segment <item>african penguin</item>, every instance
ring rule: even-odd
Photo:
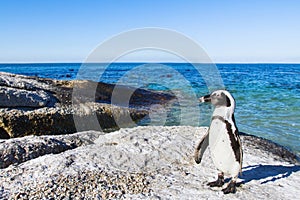
[[[203,155],[208,145],[209,146],[212,159],[216,167],[220,172],[218,175],[218,179],[207,184],[211,187],[222,187],[224,184],[224,175],[231,175],[231,180],[227,186],[227,187],[222,190],[225,194],[232,193],[236,193],[236,181],[238,177],[239,172],[241,172],[243,155],[242,150],[242,146],[240,141],[238,129],[237,129],[234,116],[235,100],[229,92],[225,90],[218,90],[208,95],[204,96],[200,98],[200,102],[209,102],[215,106],[210,126],[207,133],[201,140],[199,144],[197,145],[194,156],[196,163],[200,163]]]

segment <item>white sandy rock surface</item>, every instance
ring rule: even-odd
[[[91,199],[225,199],[298,199],[300,195],[300,166],[283,160],[278,156],[265,150],[255,143],[248,137],[242,136],[244,152],[243,174],[238,181],[240,185],[235,194],[224,195],[220,188],[211,188],[205,185],[210,181],[216,180],[217,172],[211,160],[207,150],[200,165],[194,164],[193,155],[195,146],[208,129],[201,126],[197,128],[188,126],[176,127],[161,127],[149,126],[143,127],[129,128],[106,134],[91,131],[87,132],[77,133],[76,137],[87,134],[89,135],[89,141],[82,146],[64,151],[56,154],[48,154],[13,165],[0,170],[0,199]],[[0,140],[1,144],[16,139]],[[46,137],[59,139],[60,136],[42,136]]]
[[[2,107],[33,107],[31,108],[37,107],[41,107],[46,106],[48,102],[49,102],[51,97],[44,91],[43,90],[31,91],[21,89],[6,87],[0,86],[0,98],[1,103],[0,103]]]

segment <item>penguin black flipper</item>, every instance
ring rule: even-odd
[[[208,135],[209,131],[207,131],[207,132],[202,138],[199,143],[196,147],[195,153],[194,156],[195,161],[198,165],[201,162],[203,155],[209,144],[209,136],[208,138],[209,134]]]
[[[243,157],[243,153],[241,141],[239,136],[239,132],[237,135],[238,140],[237,138],[237,140],[238,144],[240,148],[239,147],[238,153],[240,156],[239,162],[240,164],[240,175],[242,175],[242,169]]]
[[[239,132],[236,126],[234,115],[232,115],[232,119],[235,127],[235,131],[233,133],[232,128],[232,124],[225,120],[226,127],[230,138],[231,144],[231,146],[233,150],[235,157],[236,161],[240,163],[240,171],[241,173],[242,165],[243,155],[241,141],[240,142]]]
[[[235,154],[239,155],[240,169],[240,175],[242,172],[242,167],[243,157],[243,153],[242,146],[239,134],[239,131],[236,125],[235,117],[233,113],[232,115],[232,119],[234,124],[236,128],[236,130],[234,134],[235,134],[236,142],[238,143],[237,146],[239,146],[238,151],[237,148]]]

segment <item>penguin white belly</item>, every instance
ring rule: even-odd
[[[218,170],[224,172],[225,174],[236,175],[239,173],[240,164],[237,162],[232,148],[230,138],[227,131],[225,123],[219,120],[213,120],[210,127],[209,132],[209,145],[211,153],[211,156],[214,163]]]

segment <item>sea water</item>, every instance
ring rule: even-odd
[[[236,100],[236,110],[235,115],[238,127],[240,131],[269,139],[286,147],[300,155],[300,64],[216,64],[216,69],[213,73],[217,72],[216,81],[219,85],[220,77],[223,84],[222,88],[225,88],[231,92]],[[165,63],[158,65],[138,63],[115,63],[110,65],[104,64],[93,64],[83,65],[79,63],[49,63],[47,64],[0,64],[0,71],[9,72],[19,74],[64,80],[85,79],[101,81],[108,83],[127,85],[159,91],[171,92],[179,98],[188,100],[186,102],[174,104],[170,110],[168,116],[163,114],[156,116],[156,120],[162,121],[167,125],[182,125],[181,120],[185,119],[184,125],[190,125],[194,126],[209,125],[212,109],[210,105],[196,105],[194,101],[189,100],[205,95],[212,90],[201,73],[192,64],[184,63]],[[192,107],[201,112],[196,118],[190,113],[183,113],[184,107]],[[145,120],[142,125],[152,124],[150,120]]]

